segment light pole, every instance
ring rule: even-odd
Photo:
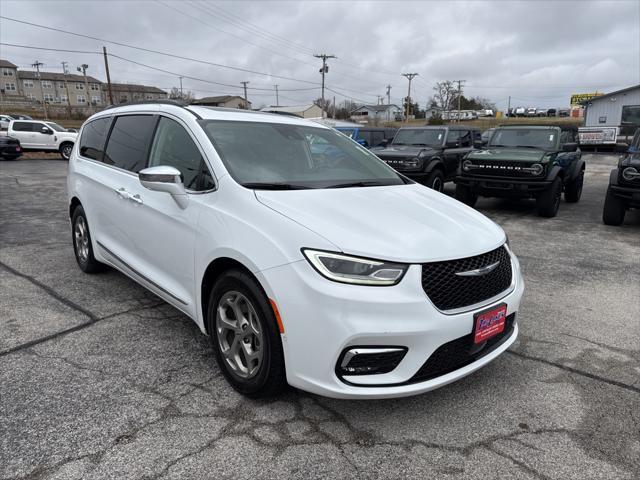
[[[36,60],[33,65],[31,66],[36,68],[37,73],[37,77],[40,84],[41,95],[44,114],[44,117],[46,121],[48,118],[48,113],[46,103],[44,96],[43,86],[42,85],[42,81],[39,69],[39,68],[44,64]]]
[[[86,98],[87,104],[89,108],[90,113],[93,113],[93,110],[90,99],[90,94],[87,77],[86,72],[90,65],[86,64],[82,64],[81,66],[77,67],[77,71],[82,72],[82,73],[84,77],[84,81],[86,93]]]
[[[418,76],[420,74],[416,73],[405,73],[401,75],[405,77],[409,80],[408,87],[408,93],[406,102],[406,106],[405,123],[408,123],[410,111],[411,103],[410,92],[411,94],[411,83],[414,77]]]
[[[322,66],[319,71],[322,76],[322,95],[321,93],[322,101],[322,109],[323,113],[322,114],[323,118],[325,118],[325,75],[328,71],[329,67],[326,63],[327,59],[334,58],[338,58],[334,55],[320,54],[315,54],[314,57],[322,59]]]

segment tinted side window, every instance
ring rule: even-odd
[[[206,171],[202,157],[198,148],[186,130],[178,122],[161,116],[153,142],[149,159],[149,167],[162,165],[173,166],[181,172],[185,188],[196,191],[210,189],[214,186],[210,175],[206,186],[202,185],[203,169]]]
[[[117,117],[111,131],[105,151],[104,162],[129,171],[136,173],[145,168],[147,151],[152,136],[156,121],[156,117],[149,115],[129,115]]]
[[[471,133],[470,131],[460,131],[460,147],[468,147],[472,146],[472,142]]]
[[[84,156],[84,157],[101,161],[103,160],[105,138],[110,124],[111,118],[107,117],[94,120],[85,125],[83,129],[80,141],[80,155]]]
[[[447,146],[453,146],[458,142],[460,141],[460,133],[462,132],[455,130],[451,130],[448,132],[447,139]]]
[[[560,144],[570,143],[574,142],[574,136],[572,131],[566,130],[562,130],[560,134]]]
[[[16,131],[29,132],[34,131],[32,122],[17,122],[17,121],[13,123],[13,130]]]

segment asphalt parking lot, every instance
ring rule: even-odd
[[[82,274],[74,261],[65,194],[66,163],[53,158],[0,163],[0,478],[58,479],[389,478],[631,479],[640,477],[640,212],[629,212],[624,227],[605,227],[600,220],[609,173],[617,156],[586,154],[587,171],[582,201],[576,204],[563,203],[556,219],[538,218],[533,203],[480,199],[478,208],[504,227],[523,266],[526,288],[519,318],[520,338],[509,351],[482,370],[454,384],[417,397],[382,401],[342,401],[291,391],[275,401],[253,401],[242,398],[227,385],[216,366],[207,340],[189,319],[115,270],[92,276]]]

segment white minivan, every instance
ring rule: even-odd
[[[232,386],[249,397],[273,396],[288,384],[313,393],[340,398],[377,398],[406,396],[428,391],[468,375],[497,357],[515,341],[518,331],[516,316],[524,287],[518,263],[500,226],[458,201],[406,179],[356,142],[330,128],[291,116],[164,103],[118,106],[99,112],[84,123],[69,163],[68,196],[74,248],[79,268],[90,274],[111,265],[191,317],[210,338],[219,367]]]

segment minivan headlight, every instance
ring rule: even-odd
[[[401,280],[408,268],[408,265],[377,260],[355,257],[343,254],[309,249],[302,249],[303,254],[315,269],[324,277],[337,282],[361,285],[380,286],[396,285]]]

